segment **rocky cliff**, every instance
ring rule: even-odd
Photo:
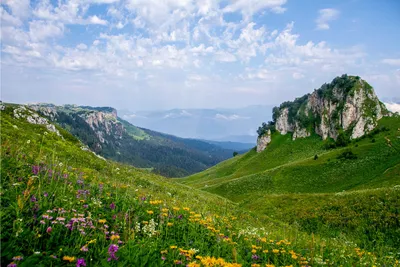
[[[70,105],[57,106],[52,104],[32,104],[28,107],[47,117],[52,121],[57,122],[65,126],[79,128],[84,128],[88,125],[97,138],[91,140],[92,146],[96,152],[100,152],[102,149],[102,144],[121,139],[125,131],[124,126],[117,120],[117,112],[114,108],[108,107],[94,107]]]
[[[269,128],[275,130],[281,134],[286,134],[291,132],[293,140],[309,136],[314,133],[322,137],[323,140],[330,138],[336,140],[340,134],[344,135],[351,140],[362,136],[374,129],[377,125],[378,120],[388,113],[384,104],[380,102],[373,89],[368,83],[357,76],[351,76],[343,75],[340,77],[336,77],[331,83],[323,85],[312,93],[296,99],[293,101],[284,102],[280,106],[273,109],[273,122],[269,124]],[[266,131],[268,127],[264,126],[265,129],[261,129],[259,135],[259,139]]]

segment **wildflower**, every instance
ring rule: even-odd
[[[88,251],[88,247],[89,246],[85,245],[80,249],[82,252],[87,252]]]
[[[71,263],[75,261],[75,257],[69,256],[64,256],[63,259],[65,261],[69,261]]]
[[[169,249],[176,249],[178,247],[173,245],[169,247],[171,248]]]
[[[147,210],[147,213],[150,214],[150,215],[154,213],[152,210]]]
[[[110,209],[114,210],[116,206],[114,203],[111,203],[110,205]]]
[[[280,252],[279,251],[278,249],[273,249],[272,252],[276,254]]]
[[[178,260],[175,260],[174,263],[178,265],[182,264],[182,261]]]
[[[32,195],[30,199],[32,203],[33,202],[36,202],[37,200],[35,196],[36,195]]]
[[[188,211],[191,209],[187,207],[184,207],[183,210]]]
[[[61,163],[60,161],[59,166],[62,167],[63,165],[62,161]]]
[[[110,257],[109,256],[108,261],[114,260],[118,260],[118,259],[115,255],[115,254],[118,250],[119,249],[118,245],[112,244],[109,246],[108,253]]]
[[[110,238],[112,241],[116,239],[119,239],[121,237],[118,235],[112,235]]]
[[[19,261],[23,260],[23,256],[16,256],[11,259],[14,261]]]
[[[80,258],[77,260],[76,267],[86,266],[86,262],[85,262],[84,258]]]
[[[50,234],[52,231],[52,227],[48,227],[46,231],[46,233]]]
[[[48,135],[48,132],[44,132],[44,135]]]
[[[27,140],[27,144],[30,144],[31,140]]]
[[[40,221],[41,224],[45,224],[45,221],[43,220]]]
[[[45,191],[43,195],[45,196],[43,197],[48,197],[48,193],[46,192]]]
[[[253,256],[252,254],[252,259],[254,260],[258,260],[260,257],[254,254]]]
[[[169,222],[168,221],[167,226],[173,226],[173,223]]]
[[[51,258],[57,259],[57,256],[53,255],[50,255]]]
[[[162,256],[161,258],[164,262],[166,259],[166,257]]]
[[[87,206],[89,205],[85,204],[84,203],[83,208],[87,209],[89,207]]]
[[[200,267],[200,264],[199,264],[195,262],[192,262],[188,264],[187,267]]]
[[[6,266],[8,267],[17,267],[17,264],[13,262],[11,262],[11,263]]]
[[[32,172],[35,176],[36,175],[39,173],[40,169],[40,167],[38,166],[32,166]]]
[[[107,222],[106,221],[105,219],[101,219],[99,220],[98,221],[98,222],[103,224]]]

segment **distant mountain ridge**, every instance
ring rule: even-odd
[[[117,110],[111,107],[96,107],[69,105],[58,106],[51,104],[31,104],[27,106],[56,123],[74,135],[93,151],[103,157],[130,164],[142,168],[148,168],[156,173],[171,177],[178,177],[201,171],[216,164],[221,161],[231,157],[234,151],[233,149],[225,149],[220,146],[203,141],[191,139],[186,139],[137,127],[118,117]]]
[[[244,108],[226,109],[221,108],[211,109],[176,109],[160,111],[142,111],[132,112],[128,110],[119,110],[120,117],[140,127],[146,128],[187,138],[221,141],[227,141],[247,143],[256,143],[256,131],[259,124],[267,118],[271,117],[272,106],[249,106]]]

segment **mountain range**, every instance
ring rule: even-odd
[[[121,118],[128,121],[137,126],[187,138],[192,138],[219,141],[227,141],[256,144],[256,131],[261,122],[271,117],[272,113],[272,106],[262,105],[250,106],[242,108],[230,109],[176,109],[161,111],[141,111],[133,112],[126,110],[118,110]]]
[[[245,151],[254,145],[226,142],[210,142],[194,139],[182,138],[142,128],[137,127],[118,117],[116,110],[110,107],[96,107],[69,105],[58,106],[50,104],[32,104],[27,107],[60,126],[75,136],[89,149],[95,153],[106,158],[133,165],[140,168],[145,168],[153,172],[170,177],[179,177],[200,171],[212,166],[221,161],[231,157],[235,151]]]

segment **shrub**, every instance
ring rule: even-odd
[[[344,151],[344,152],[337,156],[337,159],[350,160],[357,159],[357,155],[353,153],[349,148],[348,150]]]

